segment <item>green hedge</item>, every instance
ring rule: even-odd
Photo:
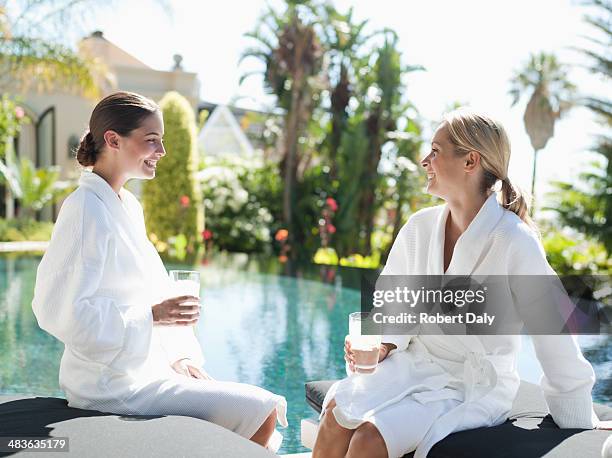
[[[143,183],[142,200],[149,236],[165,259],[192,263],[201,253],[203,246],[201,239],[204,228],[204,216],[200,189],[195,177],[198,161],[195,118],[194,110],[186,99],[176,92],[169,92],[159,101],[163,114],[165,130],[164,142],[167,155],[157,164],[156,177]]]
[[[8,220],[0,217],[0,241],[8,242],[21,241],[48,241],[50,240],[54,224],[50,222],[41,222],[31,219],[12,219]]]
[[[558,275],[587,275],[594,274],[603,275],[612,273],[612,259],[603,244],[594,239],[567,227],[563,229],[549,228],[545,226],[543,230],[543,244],[549,263]]]

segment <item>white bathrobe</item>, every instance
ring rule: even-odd
[[[79,186],[63,203],[54,228],[50,244],[38,267],[32,307],[40,326],[65,344],[59,375],[60,386],[65,393],[70,406],[124,414],[171,414],[198,417],[218,424],[250,439],[273,409],[277,407],[279,423],[286,427],[286,402],[284,398],[254,386],[230,382],[199,380],[177,374],[171,367],[172,363],[182,358],[190,358],[199,366],[205,361],[192,327],[175,327],[153,326],[151,306],[178,294],[173,294],[169,277],[159,256],[146,234],[142,207],[133,194],[122,187],[118,196],[104,178],[85,169],[80,177]]]
[[[416,449],[415,458],[424,458],[434,444],[453,432],[505,422],[518,389],[517,355],[520,350],[520,336],[506,335],[469,336],[435,335],[383,336],[383,341],[397,346],[372,375],[351,374],[331,387],[324,401],[324,408],[333,397],[337,405],[333,412],[338,423],[347,428],[355,428],[367,421],[376,425],[384,439],[390,456],[400,456]],[[551,275],[555,273],[547,262],[543,248],[537,236],[513,213],[501,207],[494,192],[487,200],[467,229],[458,239],[447,271],[443,273],[443,257],[446,220],[449,212],[447,204],[427,208],[413,214],[395,240],[382,275]],[[555,422],[562,428],[593,428],[598,420],[593,411],[591,393],[595,378],[593,369],[583,356],[574,337],[569,335],[545,336],[532,336],[536,353],[544,373],[541,383],[549,409]],[[507,293],[522,295],[508,284]],[[512,303],[509,297],[504,303]]]

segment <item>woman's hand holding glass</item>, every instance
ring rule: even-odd
[[[344,355],[344,360],[348,363],[350,371],[353,373],[356,372],[355,360],[355,356],[351,348],[350,335],[345,336]],[[385,343],[381,343],[379,350],[378,363],[382,362],[388,355],[392,349],[396,348],[395,344]]]
[[[184,295],[167,299],[159,303],[152,306],[153,321],[154,325],[171,326],[190,326],[196,324],[200,316],[200,310],[199,297],[188,295]]]

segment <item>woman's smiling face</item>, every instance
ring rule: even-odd
[[[431,143],[431,151],[421,162],[427,173],[427,186],[426,191],[445,200],[461,191],[465,184],[465,174],[463,167],[465,164],[465,158],[456,154],[455,149],[449,138],[447,123],[442,123],[438,128],[435,133]]]
[[[132,178],[150,179],[155,177],[155,170],[158,162],[161,157],[165,156],[166,152],[163,143],[164,128],[162,114],[157,112],[145,118],[142,122],[140,127],[131,131],[129,135],[121,138],[123,163],[124,170],[128,170],[128,175]]]

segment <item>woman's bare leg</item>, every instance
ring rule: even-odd
[[[331,400],[326,409],[319,428],[312,455],[312,458],[337,458],[344,457],[347,452],[351,438],[355,430],[344,428],[339,425],[331,411],[336,405],[335,400]]]
[[[276,423],[277,415],[276,409],[274,409],[270,415],[266,419],[254,435],[249,439],[252,441],[266,448],[268,442],[274,431]]]
[[[387,458],[388,456],[386,445],[382,436],[376,427],[372,423],[366,422],[359,426],[355,431],[350,441],[348,451],[346,455],[347,458]]]

